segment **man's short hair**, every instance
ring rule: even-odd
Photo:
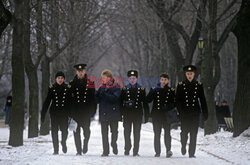
[[[106,76],[110,78],[113,78],[112,72],[110,70],[106,69],[103,71],[102,70],[101,76],[105,75]]]
[[[160,73],[160,78],[165,78],[169,79],[169,78],[168,74],[164,73],[162,73],[161,75]]]
[[[227,102],[228,101],[224,100],[221,102],[227,104]]]

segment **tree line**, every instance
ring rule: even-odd
[[[186,1],[182,0],[130,0],[126,1],[118,0],[77,0],[25,0],[21,1],[15,0],[6,0],[0,2],[1,36],[1,57],[0,78],[5,81],[12,80],[13,112],[10,128],[10,137],[9,144],[13,146],[23,145],[23,120],[25,101],[28,103],[29,117],[28,135],[30,138],[49,134],[49,120],[48,115],[39,129],[39,108],[47,93],[47,88],[52,81],[54,73],[58,70],[62,70],[66,73],[66,77],[73,77],[72,66],[79,61],[83,61],[89,64],[89,73],[96,75],[104,67],[114,68],[116,75],[123,78],[127,70],[131,68],[139,70],[141,77],[155,77],[162,72],[169,73],[173,87],[183,79],[182,67],[188,64],[194,64],[200,68],[197,76],[203,83],[209,111],[209,117],[205,124],[205,134],[215,133],[217,129],[215,111],[215,101],[225,97],[230,100],[233,108],[234,130],[234,136],[237,136],[250,125],[250,111],[248,107],[250,103],[249,72],[250,57],[249,52],[249,19],[250,2],[246,0],[231,0],[227,1],[213,0],[190,0]],[[199,48],[198,44],[202,42],[204,47]]]

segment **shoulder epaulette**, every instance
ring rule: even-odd
[[[68,88],[71,88],[71,86],[72,85],[68,84]]]
[[[72,80],[69,81],[70,83],[74,81]]]
[[[155,87],[152,87],[153,90]]]
[[[50,85],[49,88],[53,88],[53,85]]]
[[[182,85],[184,83],[181,81],[177,84]]]
[[[145,90],[145,88],[141,88],[141,90]]]
[[[175,91],[175,89],[173,88],[170,89],[173,91]]]
[[[200,82],[197,83],[200,85],[202,85],[202,83]]]
[[[122,89],[122,90],[126,90],[126,89],[125,85]]]

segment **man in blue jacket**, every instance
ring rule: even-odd
[[[113,149],[113,152],[116,156],[118,153],[117,145],[118,131],[118,123],[121,119],[120,106],[120,98],[121,90],[119,84],[115,83],[114,78],[113,80],[112,72],[108,70],[104,70],[101,75],[102,77],[102,85],[96,93],[96,100],[99,105],[99,120],[101,124],[102,139],[103,147],[103,152],[102,156],[108,156],[109,154],[109,148],[108,131],[110,126],[111,132],[111,145]]]

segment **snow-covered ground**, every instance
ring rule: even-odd
[[[162,153],[160,158],[154,158],[153,136],[152,125],[151,123],[142,125],[140,149],[140,157],[124,156],[124,143],[122,122],[120,123],[119,128],[118,149],[120,154],[114,155],[111,153],[109,157],[101,157],[102,147],[100,125],[95,121],[91,123],[91,137],[89,143],[89,150],[87,154],[82,156],[75,156],[76,152],[75,148],[73,135],[70,130],[67,142],[68,150],[67,154],[63,154],[60,147],[60,153],[56,156],[52,155],[53,149],[50,135],[31,139],[27,139],[27,131],[24,132],[24,146],[14,148],[7,145],[9,132],[8,128],[0,128],[0,164],[40,164],[44,165],[55,164],[72,164],[97,165],[101,164],[114,165],[126,165],[130,164],[137,165],[152,165],[156,164],[159,165],[163,164],[178,165],[201,165],[199,164],[208,165],[235,164],[250,165],[250,128],[237,138],[232,138],[232,133],[226,132],[221,132],[204,137],[202,128],[199,130],[196,154],[196,158],[189,159],[187,155],[182,157],[180,150],[180,130],[172,130],[171,134],[173,138],[172,143],[172,150],[174,154],[172,158],[165,158],[165,147],[163,143],[163,134],[162,137]]]

